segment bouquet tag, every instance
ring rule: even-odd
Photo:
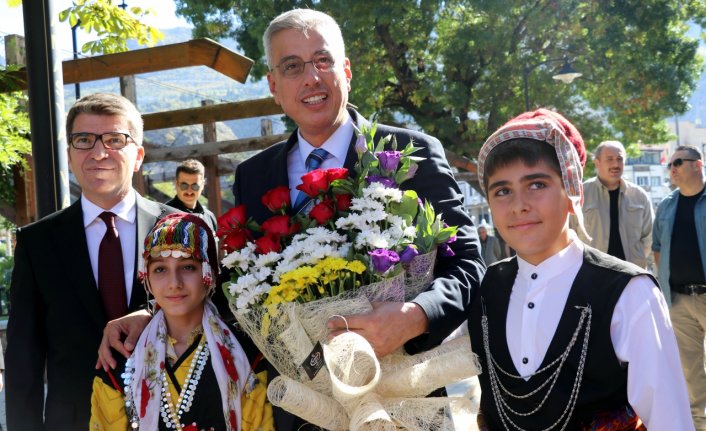
[[[317,342],[312,351],[301,365],[311,380],[313,380],[320,370],[324,365],[323,349],[320,342]]]

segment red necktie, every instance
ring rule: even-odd
[[[123,264],[122,251],[117,229],[115,225],[115,215],[111,212],[103,212],[99,217],[105,222],[107,229],[99,247],[98,262],[98,288],[106,315],[108,320],[112,320],[124,316],[127,312],[127,303]]]

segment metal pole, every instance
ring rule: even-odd
[[[78,59],[78,53],[77,40],[76,31],[80,24],[80,19],[75,25],[71,27],[72,33],[73,55],[74,60]],[[75,98],[76,100],[80,99],[80,83],[76,81],[75,86]]]
[[[36,176],[35,186],[36,190],[37,215],[41,218],[69,205],[69,192],[66,136],[64,130],[64,107],[62,66],[59,58],[53,47],[52,38],[52,29],[58,25],[58,15],[53,13],[50,0],[38,0],[22,2],[26,40],[29,108],[33,158]]]

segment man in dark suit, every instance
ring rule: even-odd
[[[301,175],[306,172],[305,160],[316,147],[326,150],[321,167],[353,167],[356,160],[354,125],[359,128],[366,122],[354,109],[346,109],[352,73],[339,26],[331,17],[321,12],[300,9],[287,12],[275,18],[270,24],[263,38],[269,68],[268,83],[275,100],[299,127],[288,140],[277,144],[241,163],[237,168],[233,190],[236,205],[245,204],[248,215],[261,222],[271,215],[260,199],[265,192],[277,186],[288,185],[294,203]],[[402,189],[414,189],[421,198],[429,201],[449,225],[457,225],[459,229],[456,241],[450,245],[456,256],[439,258],[435,270],[435,279],[426,291],[409,303],[377,303],[371,313],[346,317],[348,328],[364,336],[372,345],[378,356],[384,356],[403,346],[411,353],[426,350],[437,345],[465,320],[473,289],[477,287],[484,272],[477,234],[462,206],[462,196],[445,157],[443,148],[438,140],[428,135],[404,129],[378,125],[376,139],[391,134],[396,137],[399,148],[404,148],[411,139],[420,150],[414,156],[424,157],[414,178],[401,184]],[[299,429],[293,417],[276,411],[275,417],[277,430]],[[335,335],[347,329],[343,319],[333,318],[329,323],[330,333]]]
[[[146,200],[132,188],[132,177],[143,161],[142,132],[143,124],[140,114],[131,102],[121,96],[106,94],[94,94],[78,100],[67,115],[68,156],[71,169],[82,189],[82,197],[71,206],[18,230],[11,290],[11,306],[7,337],[7,424],[10,431],[57,430],[75,431],[89,428],[91,387],[98,348],[104,327],[108,321],[145,306],[146,294],[137,277],[137,257],[141,255],[145,236],[160,217],[175,210],[169,207]],[[106,263],[103,242],[109,233],[115,235],[113,252],[120,253]],[[116,269],[109,282],[117,281],[119,287],[106,296],[105,278]],[[105,220],[105,212],[113,213]],[[46,369],[46,395],[44,383]]]

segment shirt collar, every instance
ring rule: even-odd
[[[131,224],[135,222],[136,208],[136,192],[132,189],[120,202],[107,211],[113,212],[118,217]],[[95,221],[101,213],[105,212],[106,210],[93,203],[82,194],[81,197],[81,202],[83,215],[84,227],[86,227]]]
[[[542,280],[548,280],[553,278],[576,265],[580,265],[583,260],[584,245],[573,230],[569,230],[570,241],[569,245],[554,255],[545,260],[538,265],[533,265],[518,256],[518,277],[529,282],[532,278],[532,274],[539,274]]]
[[[345,122],[320,146],[338,160],[337,165],[342,166],[345,162],[354,128],[350,115],[346,112],[347,118]],[[311,152],[316,148],[304,139],[298,130],[298,149],[301,159],[305,161]]]

